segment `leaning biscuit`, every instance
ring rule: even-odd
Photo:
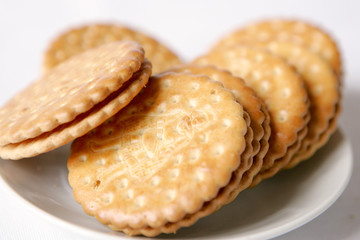
[[[107,25],[96,24],[85,26],[67,31],[54,40],[49,47],[45,54],[44,63],[45,72],[50,69],[69,58],[84,51],[110,42],[122,40],[131,40],[139,42],[145,48],[145,57],[151,61],[153,66],[153,73],[156,73],[164,71],[171,67],[180,63],[180,60],[172,51],[162,44],[154,39],[142,33],[123,26],[115,25]]]
[[[105,121],[127,105],[140,91],[148,81],[151,74],[151,63],[145,59],[140,70],[133,75],[131,79],[126,82],[121,88],[114,92],[104,100],[96,105],[88,111],[78,116],[71,122],[64,124],[49,132],[44,133],[37,137],[33,138],[17,143],[0,146],[0,157],[4,159],[10,159],[14,160],[28,157],[32,157],[42,153],[47,152],[66,144],[79,137],[85,134]]]
[[[308,132],[299,150],[289,163],[287,167],[292,167],[301,161],[308,158],[327,141],[321,140],[330,136],[336,128],[331,126],[338,117],[341,99],[340,94],[340,89],[341,87],[337,77],[329,65],[323,59],[306,48],[291,42],[273,41],[268,42],[252,42],[251,46],[263,48],[275,54],[284,58],[289,63],[296,68],[303,78],[308,91],[308,95],[311,103],[310,111],[311,117],[308,127]]]
[[[215,48],[221,48],[225,46],[235,45],[241,43],[250,43],[254,41],[266,42],[270,40],[286,41],[290,41],[308,48],[312,51],[318,54],[329,63],[339,78],[342,74],[342,65],[339,50],[334,40],[326,33],[322,30],[308,23],[302,21],[282,20],[270,20],[252,24],[247,26],[232,33],[225,37],[217,44]]]
[[[249,115],[251,119],[251,123],[250,125],[254,135],[252,143],[253,150],[252,155],[252,165],[249,170],[247,170],[242,178],[240,183],[232,195],[234,197],[228,200],[231,201],[237,194],[237,193],[246,188],[252,183],[253,178],[260,170],[263,163],[263,159],[269,148],[269,143],[268,143],[271,131],[270,126],[270,116],[263,101],[258,97],[252,89],[245,84],[244,80],[231,74],[229,71],[212,66],[193,65],[184,65],[171,69],[171,71],[178,72],[190,72],[194,74],[202,74],[207,76],[211,79],[221,82],[224,86],[231,91],[239,102],[243,105],[244,109]]]
[[[142,67],[144,51],[139,44],[129,41],[122,41],[109,44],[89,51],[79,55],[60,65],[16,95],[4,106],[0,110],[1,127],[0,132],[0,155],[4,158],[11,158],[18,159],[23,154],[16,151],[17,146],[32,145],[34,141],[47,138],[54,133],[62,132],[64,128],[72,127],[69,133],[50,141],[44,140],[43,148],[33,148],[31,155],[46,151],[51,148],[58,147],[54,142],[69,142],[94,127],[100,124],[105,120],[105,116],[91,118],[91,124],[87,124],[75,126],[77,122],[83,122],[87,115],[91,116],[109,102],[114,104],[106,106],[106,115],[111,116],[124,106],[141,90],[151,73],[151,64],[145,61]],[[115,104],[113,100],[122,98],[121,103]],[[22,152],[27,155],[27,151]],[[72,139],[68,140],[71,135]]]
[[[87,213],[96,217],[99,221],[115,230],[120,230],[130,235],[142,234],[148,236],[154,236],[160,233],[172,233],[181,227],[191,225],[200,218],[210,214],[225,204],[229,194],[238,184],[232,181],[234,171],[241,176],[250,166],[243,162],[242,155],[246,147],[247,124],[244,118],[244,111],[233,95],[219,84],[204,76],[185,74],[169,73],[152,77],[147,86],[129,105],[103,124],[86,135],[74,141],[71,148],[71,154],[68,161],[69,179],[75,198]],[[241,165],[243,170],[238,170]]]
[[[309,103],[303,80],[290,66],[280,58],[258,49],[244,46],[235,46],[230,48],[213,51],[206,55],[195,60],[194,63],[201,64],[212,64],[229,70],[235,75],[242,77],[249,86],[254,89],[258,96],[264,100],[270,114],[270,118],[271,132],[269,150],[264,159],[262,170],[254,179],[252,186],[256,185],[262,179],[267,178],[272,176],[282,168],[287,165],[293,155],[299,148],[302,140],[305,136],[310,115],[308,109]]]

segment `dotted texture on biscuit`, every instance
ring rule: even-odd
[[[227,186],[233,173],[241,164],[241,154],[245,150],[247,126],[243,116],[244,112],[231,93],[223,88],[220,84],[202,76],[172,73],[151,78],[146,88],[125,108],[102,125],[83,137],[74,141],[68,163],[70,184],[73,188],[75,199],[80,202],[87,213],[95,216],[98,220],[114,229],[122,230],[129,229],[129,234],[139,234],[154,235],[164,231],[165,225],[177,226],[171,232],[182,226],[175,224],[190,214],[195,214],[203,207],[204,203],[210,201],[216,197],[220,189]],[[154,231],[146,232],[149,228]]]
[[[61,125],[74,120],[76,116],[91,109],[94,105],[102,101],[113,92],[120,88],[124,83],[132,77],[133,73],[139,70],[144,58],[144,52],[141,46],[135,42],[129,41],[122,41],[109,44],[88,51],[74,57],[53,69],[39,79],[17,94],[11,99],[0,110],[0,145],[19,142],[36,137],[46,132],[51,131]]]
[[[321,135],[331,135],[333,128],[329,128],[331,122],[337,117],[339,105],[341,100],[340,93],[341,87],[337,77],[331,68],[324,59],[315,54],[306,48],[290,42],[272,41],[267,43],[251,43],[252,46],[260,47],[266,49],[275,54],[282,57],[298,71],[301,75],[303,77],[311,104],[310,109],[311,118],[308,127],[308,133],[303,141],[298,153],[294,157],[289,164],[289,166],[293,166],[312,155],[316,150],[324,144],[324,142],[319,140]]]
[[[71,122],[64,124],[49,132],[44,133],[39,136],[17,143],[0,146],[0,157],[4,159],[10,159],[15,160],[35,156],[39,154],[44,153],[64,145],[81,136],[98,126],[111,117],[128,104],[140,91],[148,81],[151,74],[151,64],[146,58],[141,66],[140,70],[133,74],[132,78],[125,83],[121,88],[112,93],[105,99],[93,107],[88,111],[83,113],[78,116]]]
[[[251,167],[245,174],[243,178],[242,176],[241,183],[237,188],[238,192],[249,186],[254,176],[258,173],[262,166],[264,157],[267,152],[270,144],[268,143],[271,131],[270,126],[270,116],[263,101],[258,97],[252,89],[245,84],[244,80],[231,74],[229,71],[212,66],[192,65],[187,65],[181,66],[171,69],[171,71],[180,72],[190,72],[194,74],[203,74],[214,80],[221,82],[224,86],[226,88],[231,91],[239,102],[243,105],[244,109],[249,115],[251,119],[250,125],[254,135],[252,143],[253,150],[252,155],[253,158]],[[235,192],[232,199],[236,196]]]

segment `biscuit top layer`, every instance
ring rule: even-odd
[[[0,109],[0,145],[20,142],[30,138],[34,138],[45,132],[51,131],[62,124],[72,121],[78,115],[89,110],[96,104],[100,102],[113,92],[120,88],[126,81],[130,79],[134,72],[138,71],[144,59],[144,51],[138,43],[130,41],[122,41],[105,45],[76,56],[61,64],[47,73],[41,78],[31,84],[25,89],[17,94]]]
[[[217,82],[212,81],[204,76],[171,73],[151,78],[145,89],[125,108],[94,131],[75,141],[72,146],[72,152],[68,162],[70,184],[73,188],[76,200],[81,203],[88,214],[95,215],[100,221],[119,227],[141,228],[145,226],[158,227],[170,222],[180,221],[186,214],[195,213],[207,202],[217,196],[219,189],[226,186],[229,182],[233,171],[239,167],[242,153],[245,148],[245,136],[247,129],[241,105],[237,103],[233,95]]]

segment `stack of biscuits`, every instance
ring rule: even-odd
[[[342,69],[339,51],[333,40],[320,29],[303,21],[281,20],[270,20],[252,24],[235,31],[222,39],[208,52],[189,63],[183,63],[170,49],[151,37],[123,26],[113,25],[89,25],[66,32],[53,41],[45,55],[44,68],[42,76],[12,98],[0,110],[0,158],[14,160],[32,157],[50,151],[72,141],[71,152],[68,160],[69,180],[75,198],[82,206],[85,212],[116,231],[121,231],[129,235],[155,236],[161,233],[175,233],[179,228],[192,225],[199,219],[212,213],[236,198],[239,192],[258,185],[262,181],[273,176],[281,170],[291,168],[310,157],[325,144],[336,129],[341,106],[341,87]]]

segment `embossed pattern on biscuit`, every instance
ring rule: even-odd
[[[115,229],[132,229],[131,234],[142,234],[152,235],[165,231],[164,226],[171,226],[168,231],[173,231],[182,226],[181,221],[188,215],[194,215],[201,210],[204,204],[216,198],[220,190],[228,185],[234,171],[245,165],[244,169],[239,171],[239,176],[250,167],[242,162],[241,156],[246,146],[247,124],[243,117],[243,109],[235,100],[233,95],[219,84],[203,76],[170,73],[151,78],[147,87],[125,108],[102,125],[83,137],[74,141],[68,163],[70,184],[73,188],[75,199],[80,202],[87,213],[94,216],[103,223]],[[194,217],[193,223],[198,218],[209,214],[225,203],[225,198],[209,211],[204,210],[201,215]],[[154,230],[147,233],[146,228]]]
[[[190,72],[194,74],[202,74],[207,76],[214,80],[221,82],[225,88],[229,89],[243,106],[245,111],[249,114],[251,121],[250,126],[254,133],[254,138],[252,142],[253,151],[252,153],[253,161],[250,169],[245,174],[237,188],[237,191],[234,191],[233,196],[229,201],[233,200],[237,195],[237,193],[249,186],[252,181],[254,176],[259,172],[263,164],[263,159],[269,148],[269,143],[268,143],[271,131],[270,126],[270,116],[263,101],[258,97],[252,89],[245,84],[244,80],[231,74],[229,71],[213,66],[207,66],[190,64],[188,65],[179,66],[170,70],[170,71],[181,72]]]
[[[162,232],[165,233],[173,233],[181,227],[185,227],[190,226],[196,222],[197,220],[214,212],[218,210],[222,206],[232,201],[236,197],[240,190],[243,190],[247,184],[247,180],[243,181],[243,179],[246,174],[252,166],[252,160],[247,157],[251,156],[252,144],[251,146],[252,138],[252,133],[250,125],[250,118],[246,111],[244,111],[244,119],[248,126],[247,131],[245,136],[246,144],[245,149],[241,155],[241,162],[239,167],[233,172],[232,176],[228,185],[220,189],[217,196],[210,201],[205,202],[199,211],[194,214],[187,214],[181,221],[169,223],[157,229],[152,228],[148,227],[141,229],[135,229],[128,227],[120,229],[112,225],[108,225],[111,229],[124,231],[127,235],[135,235],[142,234],[146,236],[154,236]]]

